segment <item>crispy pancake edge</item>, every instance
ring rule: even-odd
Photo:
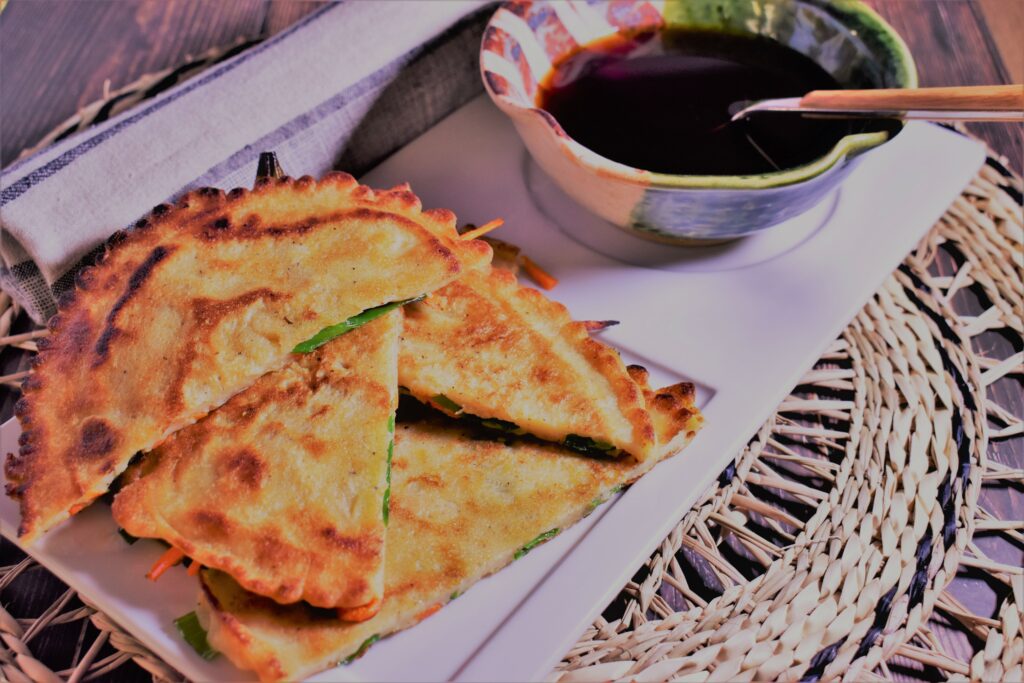
[[[628,373],[618,353],[612,348],[593,338],[584,323],[573,320],[566,306],[547,297],[537,290],[520,284],[514,274],[506,268],[494,267],[475,271],[438,290],[435,296],[442,297],[448,291],[457,302],[472,302],[473,298],[495,308],[511,310],[509,315],[522,316],[524,324],[529,324],[531,318],[543,320],[545,331],[530,330],[545,344],[543,351],[562,343],[577,354],[592,373],[587,379],[599,378],[606,382],[620,415],[630,426],[631,432],[629,440],[617,439],[606,433],[578,433],[599,441],[608,441],[639,460],[644,460],[654,451],[656,440],[642,390]],[[561,432],[556,439],[553,431],[543,435],[506,411],[507,406],[473,406],[469,397],[461,396],[452,391],[455,402],[464,406],[469,413],[482,418],[497,418],[513,422],[535,435],[557,442],[569,434]],[[422,363],[413,353],[400,355],[400,382],[422,401],[430,402],[435,393],[448,393],[436,385],[425,390],[421,381],[403,373],[412,372]],[[424,329],[429,344],[433,335],[429,322],[418,322],[408,317],[403,339],[414,339],[418,329]],[[456,377],[461,370],[456,357],[437,360],[431,365],[432,372],[439,363],[450,362]],[[584,387],[564,387],[563,391],[577,391],[581,397],[590,400]],[[427,301],[417,305],[426,317],[430,315],[431,304]],[[464,325],[479,325],[481,321],[465,320]],[[552,337],[547,334],[547,328],[558,330]],[[561,360],[561,356],[552,348],[551,354]],[[614,417],[605,412],[601,418]],[[538,389],[550,391],[550,386]]]
[[[365,501],[350,517],[317,503],[342,491],[351,491],[347,471],[363,465],[362,473],[379,468],[379,496],[385,491],[385,456],[393,437],[388,426],[397,406],[397,355],[402,313],[396,310],[334,340],[310,354],[297,356],[283,370],[269,373],[198,422],[178,431],[145,457],[136,476],[119,490],[111,507],[116,522],[132,536],[164,539],[201,565],[227,572],[246,589],[284,604],[304,600],[321,607],[356,607],[378,600],[383,594],[383,572],[386,525],[382,518],[381,498]],[[283,518],[258,523],[259,533],[239,519],[247,506],[272,505],[290,499],[284,510],[295,510],[310,500],[287,524]],[[219,479],[196,490],[185,489],[185,482],[212,475],[226,461],[233,480]],[[281,453],[281,430],[301,431],[308,428],[310,441],[294,439],[291,452]],[[352,453],[338,449],[343,430],[358,435],[355,441],[371,450]],[[301,460],[303,470],[316,472],[322,477],[293,484],[294,460]],[[353,429],[341,418],[352,410],[375,411]],[[376,451],[382,460],[367,460],[367,453]],[[313,519],[328,525],[313,531]],[[331,465],[324,471],[325,457]]]
[[[48,432],[70,428],[58,422],[45,403],[49,386],[58,386],[63,379],[51,368],[58,363],[83,359],[93,330],[104,326],[104,320],[115,318],[118,310],[166,255],[160,244],[168,230],[186,231],[198,239],[215,240],[245,226],[221,226],[203,223],[214,212],[252,196],[265,197],[277,192],[312,192],[328,183],[349,190],[355,208],[375,210],[413,222],[431,233],[440,251],[455,269],[478,267],[489,260],[492,249],[480,240],[460,241],[457,237],[454,213],[443,209],[423,210],[417,197],[404,185],[380,192],[361,185],[345,173],[331,173],[318,182],[311,177],[260,180],[252,191],[238,188],[226,193],[209,187],[187,193],[175,205],[161,204],[129,230],[114,233],[94,266],[85,268],[77,275],[75,288],[60,298],[57,314],[49,321],[50,337],[39,340],[39,353],[32,361],[32,371],[23,384],[23,395],[14,408],[23,430],[17,455],[9,454],[5,466],[7,494],[20,502],[22,518],[19,531],[22,542],[28,543],[106,491],[114,477],[128,464],[125,458],[110,464],[109,472],[84,491],[69,476],[59,476],[64,454],[48,447]],[[82,457],[96,459],[113,450],[122,434],[121,426],[100,421],[83,432]],[[116,343],[115,334],[99,340],[97,348]],[[128,286],[124,291],[111,291],[108,284],[113,280]],[[130,274],[122,268],[132,265]]]
[[[384,636],[414,625],[434,611],[436,607],[423,611],[421,606],[384,619],[372,620],[353,626],[347,635],[339,636],[337,644],[317,651],[307,659],[302,655],[276,651],[280,647],[287,648],[290,639],[302,637],[305,627],[301,617],[289,612],[268,640],[247,628],[245,621],[226,609],[217,596],[216,584],[223,581],[214,573],[202,573],[199,600],[200,620],[209,631],[210,642],[237,665],[254,671],[265,681],[302,678],[317,672],[355,653],[370,634]],[[632,463],[621,476],[621,483],[633,482],[661,461],[678,453],[695,435],[702,425],[703,418],[694,404],[695,391],[692,384],[682,383],[654,391],[647,386],[647,372],[638,366],[629,366],[629,372],[641,387],[654,415],[655,428],[661,442],[655,454],[642,463]],[[513,561],[516,548],[510,546],[487,562],[476,567],[460,582],[435,588],[432,593],[420,596],[424,605],[444,605],[452,599],[452,591],[462,592],[481,579],[501,569]],[[582,501],[563,518],[546,520],[545,528],[557,527],[564,529],[588,514],[592,504]],[[605,498],[617,488],[609,483],[598,497]],[[567,457],[581,457],[567,452]],[[626,466],[621,460],[615,466]],[[242,594],[242,602],[249,600]]]

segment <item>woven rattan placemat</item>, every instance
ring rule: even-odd
[[[1024,470],[990,459],[993,447],[1024,436],[1022,418],[1000,405],[999,397],[1020,390],[1024,344],[1022,180],[991,152],[984,168],[915,250],[892,275],[694,508],[677,526],[549,677],[561,681],[758,680],[893,679],[895,674],[927,680],[950,678],[1021,681],[1024,650],[1021,628],[1024,576],[1020,563],[1004,564],[988,558],[994,543],[1008,543],[1013,557],[1022,556],[1024,521],[999,519],[978,503],[981,487],[999,487],[1020,496]],[[178,679],[177,673],[54,577],[47,601],[11,600],[31,572],[46,572],[29,558],[0,569],[0,677],[13,681],[91,680],[133,661],[159,679]],[[39,144],[44,145],[99,122],[193,75],[248,46],[213,51],[176,69],[147,76],[79,112]],[[6,295],[0,295],[0,345],[32,353],[43,330],[10,335],[20,313]],[[948,585],[958,573],[982,579],[993,598],[978,615]],[[76,628],[74,652],[55,652],[46,634]],[[948,644],[965,637],[974,653],[969,661],[949,655]],[[0,383],[16,392],[25,371],[0,377]],[[968,304],[980,314],[962,315]]]

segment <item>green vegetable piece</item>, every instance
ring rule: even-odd
[[[461,591],[455,590],[457,591],[453,591],[450,595],[450,601],[452,601],[456,599],[462,595]]]
[[[138,538],[133,536],[127,532],[122,528],[118,527],[118,532],[119,534],[127,544],[132,545],[139,540]]]
[[[421,300],[425,296],[421,296],[390,303],[366,310],[336,325],[330,326],[323,329],[311,338],[295,346],[292,353],[310,353],[328,342],[369,322],[395,309],[410,303]]]
[[[594,511],[598,507],[608,501],[612,497],[621,491],[625,488],[625,484],[620,483],[609,490],[605,496],[599,496],[594,498],[590,503],[587,510],[586,515],[588,515]]]
[[[513,422],[496,418],[481,419],[480,424],[486,428],[512,433],[517,433],[521,431],[520,427]]]
[[[563,441],[563,445],[577,452],[587,455],[610,455],[611,451],[615,451],[615,446],[611,444],[594,440],[592,438],[580,436],[575,434],[570,434],[565,437]]]
[[[380,634],[373,634],[364,641],[360,646],[357,651],[348,657],[342,660],[341,664],[346,665],[363,656],[370,647],[381,638]]]
[[[432,397],[431,401],[441,408],[452,413],[456,414],[462,411],[462,406],[453,401],[443,394],[438,394]]]
[[[392,436],[388,446],[386,472],[386,489],[383,497],[382,510],[383,520],[386,527],[389,522],[389,511],[391,486],[392,463],[394,448],[394,440]],[[389,418],[387,427],[389,434],[393,435],[395,431],[395,416],[393,413]]]
[[[386,476],[386,488],[383,496],[382,509],[383,521],[386,527],[389,523],[389,514],[391,487],[391,477],[392,463],[394,448],[394,439],[392,438],[389,442],[387,455]],[[393,432],[393,422],[394,418],[392,416],[391,420],[392,424],[391,428]]]
[[[556,536],[560,532],[560,528],[554,528],[539,535],[535,538],[516,551],[513,558],[517,560],[529,553],[532,549]]]
[[[201,625],[195,612],[192,611],[175,620],[174,623],[177,629],[185,641],[205,660],[210,660],[217,656],[219,652],[211,647],[208,641],[206,632]]]

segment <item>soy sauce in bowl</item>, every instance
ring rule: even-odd
[[[842,137],[853,133],[887,130],[893,135],[900,129],[897,121],[811,118],[789,113],[759,113],[730,124],[730,105],[746,100],[799,96],[813,90],[842,88],[836,80],[809,57],[768,38],[685,29],[668,29],[629,35],[616,34],[590,44],[560,60],[542,82],[535,104],[549,112],[570,137],[606,158],[643,170],[680,175],[755,175],[801,166],[827,154]]]

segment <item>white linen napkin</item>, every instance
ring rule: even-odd
[[[50,147],[4,170],[0,179],[0,285],[38,322],[45,322],[55,311],[56,298],[73,285],[74,274],[114,231],[130,226],[153,207],[198,186],[252,186],[258,153],[275,150],[286,171],[294,175],[319,175],[335,167],[358,175],[481,91],[476,59],[482,30],[492,8],[479,1],[402,0],[379,3],[349,1],[328,6],[287,30],[104,123]]]

